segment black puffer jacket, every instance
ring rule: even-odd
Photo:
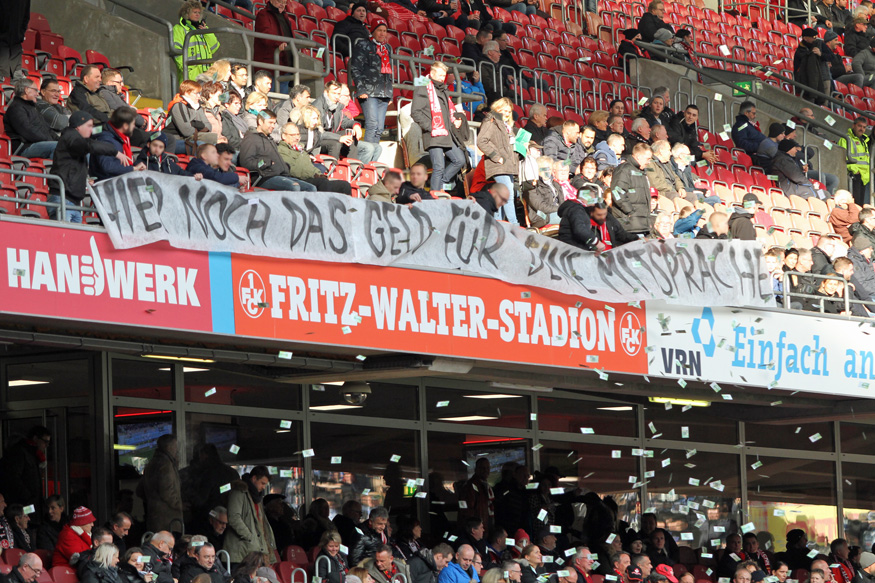
[[[355,95],[360,96],[366,94],[370,98],[392,99],[393,91],[391,73],[381,73],[381,60],[377,50],[378,46],[372,38],[363,38],[357,40],[353,48],[352,56],[349,62],[349,72],[351,84]],[[391,48],[386,44],[386,50],[391,53]]]
[[[638,233],[647,233],[650,229],[649,219],[651,210],[650,184],[645,172],[632,156],[628,156],[626,162],[621,164],[615,169],[612,181],[612,196],[613,202],[612,213],[622,227],[629,232]]]
[[[378,547],[384,544],[381,535],[371,528],[368,521],[361,525],[362,535],[352,551],[350,558],[350,564],[357,565],[364,559],[374,557]]]
[[[564,201],[559,207],[558,212],[560,219],[560,225],[557,238],[562,242],[589,251],[596,251],[599,240],[591,225],[591,219],[585,207],[581,202],[574,200]]]
[[[408,561],[408,565],[410,577],[410,583],[437,583],[440,570],[435,565],[434,557],[430,549],[422,549],[417,553]]]
[[[88,173],[88,155],[116,156],[117,151],[113,145],[107,142],[83,138],[76,129],[67,128],[62,133],[53,156],[53,162],[50,174],[58,176],[62,179],[66,190],[65,195],[68,200],[81,201],[86,195],[86,188]],[[60,195],[60,189],[57,181],[49,181],[50,194]],[[56,543],[59,530],[54,530],[53,548]],[[47,530],[46,537],[51,534]],[[38,542],[44,539],[40,536]],[[39,534],[43,534],[42,527]]]
[[[682,143],[690,149],[690,153],[694,156],[697,161],[702,159],[703,155],[703,151],[700,145],[698,137],[698,130],[696,124],[689,125],[685,121],[684,112],[680,111],[673,116],[670,122],[667,126],[669,140],[672,146],[678,143]]]
[[[120,562],[118,566],[118,573],[121,583],[145,583],[145,581],[139,573],[136,567],[127,563]]]
[[[11,138],[13,151],[17,150],[21,145],[27,146],[37,142],[57,140],[57,135],[49,126],[37,108],[34,102],[15,97],[10,104],[4,116],[4,124],[7,135]]]
[[[80,583],[122,583],[118,571],[116,567],[104,567],[91,560],[84,570]]]

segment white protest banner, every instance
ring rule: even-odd
[[[616,302],[658,299],[685,305],[768,305],[772,300],[771,284],[766,273],[760,244],[750,241],[671,240],[663,242],[639,241],[605,253],[588,252],[547,237],[499,222],[471,200],[429,201],[409,206],[374,202],[336,194],[265,191],[244,194],[216,183],[149,172],[137,172],[96,184],[94,201],[115,248],[126,249],[164,240],[178,248],[285,258],[466,271],[517,284],[548,289],[571,295]]]

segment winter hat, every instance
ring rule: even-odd
[[[786,539],[787,547],[795,546],[797,542],[806,536],[806,532],[799,528],[788,531],[786,535]]]
[[[801,36],[802,38],[809,37],[817,37],[817,32],[815,29],[811,28],[806,28],[802,30]]]
[[[862,568],[866,569],[875,564],[875,554],[868,552],[861,553],[859,561]]]
[[[388,26],[386,22],[382,20],[375,21],[375,22],[371,28],[371,33],[375,32],[378,27],[383,26],[387,28],[388,30]]]
[[[830,30],[825,33],[823,40],[826,44],[827,43],[840,37],[839,36],[835,31],[831,30]]]
[[[522,540],[525,540],[531,542],[531,538],[524,529],[518,529],[515,534],[514,538],[517,544]]]
[[[798,143],[794,140],[788,139],[784,139],[779,143],[778,147],[779,151],[784,152],[788,152],[794,148],[800,147]]]
[[[153,132],[150,136],[148,141],[159,141],[163,142],[166,147],[167,143],[167,136],[163,132],[157,131],[159,132]]]
[[[665,28],[657,30],[654,34],[654,39],[656,40],[665,42],[672,38],[673,35],[671,31]]]
[[[365,8],[367,11],[367,3],[365,2],[357,2],[352,5],[350,9],[350,13],[352,13],[360,7]]]
[[[636,28],[630,28],[623,31],[622,32],[622,33],[625,37],[628,40],[632,40],[632,39],[640,34],[639,30]]]
[[[88,112],[84,111],[75,111],[71,116],[69,120],[69,127],[74,129],[79,127],[93,118]]]
[[[853,248],[860,252],[862,252],[868,249],[873,248],[873,244],[867,237],[858,235],[853,238],[852,244]]]
[[[768,138],[776,138],[778,135],[786,133],[787,128],[785,124],[776,122],[769,125]]]
[[[82,526],[94,523],[96,520],[91,510],[83,506],[75,508],[70,524],[73,526]]]
[[[257,569],[256,574],[257,577],[262,577],[266,579],[271,583],[279,583],[276,573],[272,568],[268,567],[261,567]]]

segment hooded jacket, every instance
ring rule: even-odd
[[[265,179],[277,176],[288,176],[288,169],[278,150],[277,146],[270,137],[256,131],[251,131],[242,139],[238,160],[239,165]]]
[[[169,134],[183,139],[191,137],[197,132],[210,132],[212,127],[206,116],[202,107],[194,108],[187,103],[182,101],[173,105],[169,112],[169,123],[166,123],[165,132]],[[204,129],[196,130],[192,123],[196,121],[200,122]]]
[[[408,561],[409,577],[410,583],[438,583],[439,575],[440,571],[437,569],[431,549],[421,549]]]
[[[154,533],[163,530],[171,530],[172,523],[181,524],[183,519],[183,508],[180,479],[177,467],[177,460],[165,451],[155,451],[153,458],[147,465],[137,489],[137,493],[146,503],[147,528]]]
[[[117,153],[116,149],[110,142],[83,138],[76,129],[67,127],[62,133],[53,156],[53,163],[49,173],[60,177],[64,183],[66,199],[79,202],[86,196],[86,189],[88,174],[88,155],[114,157]],[[56,181],[49,181],[49,192],[53,195],[60,195],[60,189]]]
[[[556,186],[551,182],[539,179],[533,189],[529,189],[525,195],[529,201],[527,206],[529,221],[532,227],[539,228],[548,224],[547,219],[538,214],[539,212],[547,215],[558,211],[560,205],[564,200],[564,196]]]
[[[851,260],[854,266],[854,276],[851,281],[856,285],[858,295],[863,299],[868,300],[875,297],[875,269],[873,269],[873,263],[853,247],[850,247],[847,254],[847,258]]]
[[[570,161],[570,167],[573,172],[582,162],[586,157],[586,153],[584,148],[579,139],[569,146],[566,141],[561,132],[561,125],[558,128],[551,131],[545,139],[543,145],[543,155],[548,156],[556,160]]]
[[[596,144],[596,151],[593,158],[596,160],[598,170],[601,171],[609,167],[616,168],[619,164],[619,159],[614,151],[609,146],[605,140]]]
[[[232,563],[239,563],[251,552],[256,552],[264,556],[267,564],[272,564],[276,562],[276,546],[274,536],[261,502],[256,503],[251,495],[249,485],[240,479],[231,483],[231,489],[228,500],[228,526],[226,532],[224,549],[228,552]]]
[[[135,161],[135,164],[142,163],[146,164],[146,170],[177,176],[192,176],[192,174],[180,167],[174,157],[165,153],[158,156],[152,156],[149,152],[148,147],[141,149]]]
[[[816,195],[809,179],[797,162],[786,153],[779,151],[776,155],[772,162],[772,171],[779,177],[779,185],[782,190],[787,196],[796,195],[806,199]]]
[[[650,229],[649,220],[651,209],[650,184],[645,172],[632,156],[628,156],[626,162],[618,166],[614,172],[612,180],[612,203],[611,212],[625,230],[634,233],[647,233]]]
[[[69,523],[61,531],[59,535],[57,544],[54,550],[52,561],[52,566],[70,566],[73,557],[78,558],[79,554],[90,549],[92,545],[90,535],[86,532],[77,532]]]
[[[749,212],[737,210],[729,216],[729,227],[730,237],[733,239],[754,241],[757,238],[756,233],[752,220],[753,217]]]
[[[348,67],[351,89],[356,96],[367,94],[369,98],[391,99],[393,95],[392,73],[381,73],[381,60],[377,50],[377,45],[371,37],[359,39],[355,42]],[[391,46],[387,49],[391,54]]]

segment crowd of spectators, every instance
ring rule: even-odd
[[[294,564],[311,569],[314,576],[332,583],[586,583],[597,577],[619,583],[693,583],[697,540],[702,543],[701,560],[710,559],[707,578],[735,583],[785,583],[791,575],[805,577],[804,583],[866,583],[875,579],[875,555],[840,538],[831,541],[829,554],[811,550],[805,530],[793,527],[786,534],[786,551],[772,552],[770,539],[746,528],[743,536],[727,505],[716,505],[705,514],[690,510],[697,518],[695,534],[670,531],[654,512],[642,513],[638,530],[623,520],[613,497],[562,485],[555,466],[531,475],[527,467],[511,462],[504,464],[499,482],[491,485],[489,459],[477,459],[471,478],[456,484],[453,498],[430,504],[432,532],[425,531],[410,505],[388,506],[392,497],[384,491],[387,506],[372,507],[365,519],[360,500],[347,499],[333,517],[329,503],[320,498],[297,510],[288,504],[284,495],[272,492],[270,468],[259,464],[243,475],[222,462],[214,445],[199,446],[190,466],[179,470],[176,437],[162,435],[136,489],[146,508],[145,525],[121,509],[103,527],[88,507],[80,506],[68,511],[64,499],[57,495],[42,499],[38,469],[52,436],[45,427],[34,427],[25,439],[8,447],[0,463],[4,496],[0,494],[0,542],[4,548],[25,551],[3,583],[34,583],[42,569],[67,565],[83,583],[278,583],[279,562],[298,546],[307,555],[291,559]],[[228,553],[231,569],[216,559],[220,550]],[[447,519],[450,511],[458,513],[456,522]],[[149,533],[134,541],[145,528]]]

